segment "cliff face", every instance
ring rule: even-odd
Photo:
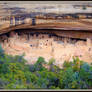
[[[89,20],[85,20],[86,21],[84,24],[84,20],[79,20],[80,19],[90,17],[88,18],[92,18],[92,14],[91,13],[90,11],[92,10],[90,5],[90,9],[87,5],[85,5],[86,9],[84,10],[82,10],[84,9],[79,7],[84,7],[83,5],[79,6],[76,6],[79,8],[74,8],[73,4],[50,4],[52,5],[48,4],[27,4],[29,3],[25,4],[20,3],[22,4],[14,3],[12,4],[8,3],[4,4],[6,3],[2,4],[1,3],[0,14],[0,32],[4,31],[2,29],[7,28],[5,31],[8,32],[8,29],[13,26],[17,26],[14,24],[18,23],[20,23],[16,25],[20,25],[21,22],[22,24],[22,19],[24,24],[24,21],[26,25],[26,21],[28,25],[28,23],[25,18],[27,18],[30,20],[29,23],[29,24],[31,23],[32,25],[32,19],[30,19],[28,18],[33,18],[35,17],[39,19],[40,17],[44,19],[42,21],[40,18],[39,23],[37,19],[36,18],[36,23],[41,25],[43,24],[41,22],[45,21],[44,24],[45,25],[49,26],[48,21],[54,21],[50,23],[52,24],[50,25],[53,25],[55,24],[57,27],[61,21],[60,27],[59,25],[59,29],[61,26],[61,30],[63,26],[64,28],[69,29],[71,26],[71,30],[73,27],[73,31],[75,28],[75,30],[79,29],[78,30],[82,28],[83,30],[87,29],[88,30],[92,28],[90,23],[90,25],[86,22],[89,22]],[[58,18],[59,22],[57,24],[56,22]],[[12,23],[15,21],[17,23]],[[86,13],[90,13],[91,14],[88,14]],[[77,22],[76,19],[78,19],[78,20]],[[13,18],[16,17],[16,19]],[[87,12],[85,13],[82,12]],[[69,22],[68,20],[69,18]],[[51,19],[53,20],[50,20]]]
[[[56,32],[53,30],[46,30],[45,34],[46,33],[50,32],[50,34],[55,32],[57,34],[60,36],[61,36],[61,38],[60,38],[56,36],[50,38],[48,34],[47,35],[39,34],[39,36],[37,36],[37,34],[33,32],[30,37],[30,33],[32,32],[32,30],[28,32],[30,32],[28,35],[23,35],[19,36],[15,34],[11,34],[14,36],[10,37],[3,35],[2,36],[0,40],[3,39],[0,42],[2,45],[2,46],[7,54],[11,54],[16,55],[16,54],[21,55],[19,54],[25,53],[26,54],[25,59],[27,59],[29,64],[35,61],[39,56],[43,56],[47,61],[52,57],[54,57],[56,60],[56,64],[58,65],[62,65],[65,60],[71,60],[73,56],[77,56],[82,60],[84,60],[90,63],[92,56],[91,58],[92,50],[91,52],[92,43],[89,41],[87,41],[88,43],[84,42],[84,41],[72,44],[65,40],[66,39],[62,39],[61,40],[63,34],[64,38],[66,36],[73,38],[71,37],[76,37],[76,39],[78,35],[79,38],[83,36],[87,38],[88,36],[92,38],[92,34],[85,32],[81,32],[77,33],[79,32],[75,30],[85,30],[85,29],[89,31],[90,29],[92,32],[92,20],[91,18],[89,22],[89,19],[83,20],[80,18],[84,18],[86,17],[82,15],[77,19],[75,18],[76,13],[82,13],[86,12],[86,13],[91,11],[91,7],[89,10],[88,8],[84,10],[82,9],[84,8],[78,7],[77,9],[73,7],[74,6],[68,4],[58,5],[54,5],[54,4],[50,6],[50,4],[47,5],[43,4],[40,7],[39,3],[38,5],[26,4],[16,4],[11,6],[9,3],[8,7],[6,3],[4,8],[3,5],[0,9],[1,15],[0,22],[1,20],[0,28],[2,28],[6,27],[6,34],[9,30],[7,29],[11,28],[11,32],[12,31],[19,28],[19,30],[23,28],[25,29],[28,28],[47,28],[61,29]],[[32,19],[28,18],[30,17],[32,18],[38,15],[42,17],[42,19],[38,18],[35,23],[37,24],[34,27],[32,24]],[[19,24],[15,25],[16,23],[16,21],[21,23],[21,20],[23,18],[28,17],[23,21],[25,21],[25,25],[21,25]],[[10,18],[14,18],[14,23],[11,27],[10,23],[12,19]],[[8,19],[6,21],[6,17],[7,15]],[[19,17],[20,20],[18,21],[17,21]],[[17,17],[17,19],[16,19],[13,17]],[[24,30],[25,32],[28,30]],[[33,37],[33,33],[35,34]],[[71,18],[69,17],[70,15],[71,17]],[[91,44],[88,44],[89,42]],[[63,15],[64,17],[61,16]],[[52,16],[54,17],[53,19]],[[19,25],[21,26],[16,26]],[[59,31],[62,30],[64,31]],[[74,13],[75,15],[73,15]],[[52,15],[56,15],[54,16]],[[92,16],[91,14],[90,16]],[[44,17],[45,15],[45,19]],[[23,33],[23,30],[22,31]],[[37,31],[38,33],[38,30]]]
[[[91,13],[92,9],[92,4],[91,3],[89,4],[83,3],[85,4],[79,4],[81,3],[77,4],[79,3],[75,4],[77,3],[73,4],[68,3],[66,4],[61,2],[61,5],[59,2],[58,4],[54,4],[54,1],[53,4],[45,3],[47,4],[43,3],[42,4],[38,2],[37,1],[37,5],[36,3],[34,4],[30,3],[32,2],[27,3],[23,2],[22,3],[14,2],[15,3],[7,2],[9,3],[4,3],[0,4],[0,6],[4,8],[6,10],[11,10],[12,12],[12,14],[19,13],[23,13],[24,12],[28,13],[35,12],[50,13],[64,14],[69,13]]]
[[[20,55],[24,53],[25,53],[25,57],[24,57],[28,62],[29,63],[35,63],[35,62],[39,56],[40,56],[44,57],[46,61],[50,61],[48,60],[53,57],[56,61],[55,64],[61,67],[63,63],[65,60],[68,61],[72,61],[73,56],[74,57],[78,57],[82,60],[87,61],[85,62],[91,63],[92,46],[92,43],[90,39],[88,39],[86,43],[86,41],[80,41],[64,38],[53,35],[54,36],[49,36],[49,34],[43,34],[39,33],[38,36],[36,33],[24,34],[22,32],[22,35],[14,34],[10,37],[6,38],[6,40],[0,42],[5,51],[5,53],[13,55]]]

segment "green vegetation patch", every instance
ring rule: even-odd
[[[63,65],[63,68],[61,69],[57,66],[53,63],[55,63],[55,59],[53,58],[50,59],[48,63],[47,63],[43,57],[39,57],[36,63],[34,64],[28,65],[26,60],[24,59],[24,55],[18,56],[19,55],[14,56],[5,54],[3,49],[2,48],[0,44],[0,88],[3,89],[91,89],[92,87],[92,65],[78,59],[80,58],[76,57],[78,58],[73,58],[73,61],[65,61]],[[46,66],[50,67],[48,68],[44,67]]]

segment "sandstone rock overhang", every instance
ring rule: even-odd
[[[65,36],[65,37],[80,38],[84,39],[87,38],[92,38],[92,32],[91,34],[92,30],[92,25],[91,21],[88,20],[92,20],[92,19],[50,19],[42,18],[44,19],[34,18],[36,19],[32,18],[26,18],[22,20],[16,20],[14,16],[12,16],[12,19],[7,21],[8,20],[4,20],[4,22],[2,26],[1,24],[0,34],[2,34],[10,32],[15,30],[24,29],[46,29],[45,31],[49,29],[53,30],[53,32],[54,32],[58,35]],[[50,30],[49,31],[50,33]]]

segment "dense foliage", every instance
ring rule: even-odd
[[[53,58],[49,60],[49,64],[48,62],[47,64],[43,57],[39,57],[36,63],[32,65],[28,65],[26,60],[22,57],[25,55],[17,56],[19,55],[14,56],[8,55],[4,53],[4,51],[0,45],[0,88],[3,89],[91,89],[92,87],[92,65],[82,61],[77,58],[74,58],[73,61],[65,61],[63,65],[63,67],[61,70],[58,66],[54,65],[55,61]],[[44,67],[47,66],[48,66],[48,68]]]

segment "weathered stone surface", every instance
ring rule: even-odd
[[[1,43],[4,49],[7,54],[18,55],[25,53],[25,57],[24,57],[27,61],[28,59],[28,63],[32,63],[36,62],[38,57],[40,56],[44,57],[46,61],[50,61],[48,60],[53,57],[56,61],[55,64],[60,66],[61,68],[64,61],[71,61],[73,60],[72,57],[76,57],[76,56],[80,58],[80,59],[90,63],[92,59],[92,50],[91,50],[92,48],[88,49],[88,45],[85,43],[87,42],[81,41],[76,42],[78,43],[72,44],[68,42],[69,43],[63,43],[62,40],[56,41],[55,42],[55,38],[49,38],[48,36],[44,35],[40,35],[36,38],[35,36],[31,36],[28,41],[26,38],[28,37],[25,34],[23,37],[21,36],[16,35],[7,39],[10,41],[2,43]],[[90,43],[90,46],[92,46],[92,43]],[[42,37],[43,36],[45,37]],[[33,46],[30,46],[31,45]]]

